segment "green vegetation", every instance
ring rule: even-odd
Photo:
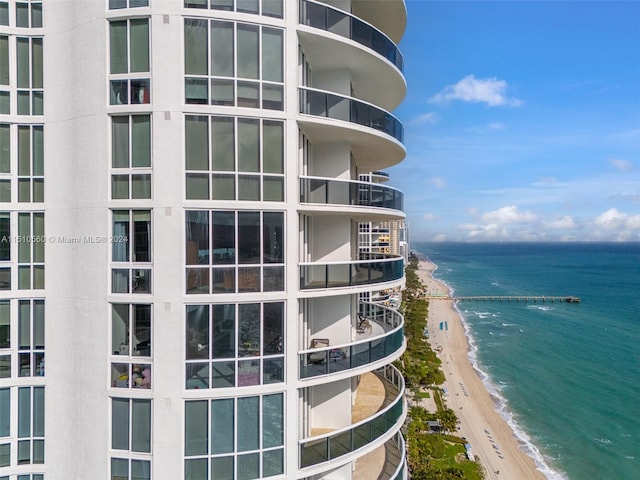
[[[418,258],[411,254],[406,271],[406,289],[403,293],[402,309],[405,319],[405,334],[407,338],[407,348],[397,366],[404,375],[407,388],[412,391],[416,400],[429,397],[428,389],[432,391],[437,408],[437,412],[429,412],[422,407],[411,407],[406,432],[409,468],[412,480],[453,480],[457,479],[480,480],[484,477],[479,463],[467,460],[465,453],[464,440],[456,436],[429,432],[428,421],[439,421],[443,432],[455,432],[458,420],[454,411],[445,406],[439,387],[446,380],[441,367],[441,362],[424,336],[429,302],[421,296],[425,289],[417,276]]]

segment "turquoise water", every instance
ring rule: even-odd
[[[497,401],[502,414],[514,428],[530,454],[549,479],[640,480],[640,244],[464,244],[416,243],[412,249],[427,256],[438,266],[435,276],[449,285],[456,295],[539,295],[576,296],[581,298],[581,304],[556,303],[460,302],[458,307],[464,318],[472,344],[470,355]]]

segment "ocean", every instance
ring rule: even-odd
[[[438,266],[434,276],[448,285],[456,296],[491,295],[535,295],[580,297],[580,303],[462,301],[458,303],[471,345],[470,357],[493,396],[499,409],[522,441],[524,450],[533,457],[547,478],[555,480],[640,480],[640,244],[600,243],[414,243],[411,248],[427,257]]]

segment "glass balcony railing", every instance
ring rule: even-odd
[[[393,309],[371,303],[361,302],[359,318],[363,320],[377,323],[385,332],[375,337],[361,340],[348,344],[336,345],[313,349],[305,350],[299,353],[300,371],[300,378],[303,379],[335,373],[364,366],[386,358],[395,353],[402,347],[404,339],[404,320],[402,315]]]
[[[401,122],[392,114],[371,104],[349,97],[338,95],[330,92],[304,87],[299,88],[300,96],[300,113],[350,122],[368,127],[387,134],[402,143],[404,135],[404,128]]]
[[[403,279],[404,272],[404,261],[402,256],[371,253],[361,253],[358,261],[323,263],[308,262],[300,264],[300,289],[336,288],[367,285]]]
[[[300,5],[300,23],[311,27],[320,29],[352,40],[376,52],[388,60],[402,72],[404,67],[403,57],[399,49],[394,42],[378,29],[346,12],[331,7],[326,5],[307,0],[301,0]]]
[[[375,183],[356,181],[338,180],[326,178],[310,177],[300,177],[300,203],[312,203],[361,206],[378,207],[399,210],[403,210],[403,193],[396,189]]]
[[[404,393],[404,381],[401,373],[394,367],[390,365],[380,370],[378,375],[390,382],[397,388],[398,395],[389,405],[371,417],[345,428],[322,435],[304,439],[300,441],[300,467],[303,468],[332,460],[353,452],[375,441],[396,426],[402,418],[404,411],[403,397]]]

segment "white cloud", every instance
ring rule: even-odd
[[[520,211],[517,206],[505,206],[494,211],[483,214],[482,219],[487,222],[499,224],[520,223],[531,222],[536,220],[536,215],[528,211]]]
[[[423,215],[423,220],[428,221],[433,221],[437,219],[438,218],[434,213],[428,212]]]
[[[611,208],[594,219],[594,224],[599,227],[611,230],[633,230],[640,229],[640,215],[631,215],[621,212],[615,208]]]
[[[432,177],[428,179],[428,184],[429,184],[437,188],[442,189],[446,187],[447,185],[446,181],[443,178],[439,177]]]
[[[474,75],[468,75],[455,84],[446,86],[443,90],[429,99],[430,103],[442,104],[450,100],[458,100],[476,103],[485,103],[489,106],[519,106],[524,103],[516,98],[511,98],[506,96],[507,82],[496,78],[480,79],[476,79]]]
[[[423,114],[419,115],[408,122],[410,125],[433,124],[438,122],[440,118],[438,114],[434,112],[428,112]]]
[[[633,163],[627,160],[614,158],[610,158],[608,161],[613,167],[622,172],[627,172],[633,170],[634,166]]]
[[[546,223],[546,227],[553,229],[573,229],[577,227],[577,225],[574,220],[571,216],[565,216],[559,219]]]

